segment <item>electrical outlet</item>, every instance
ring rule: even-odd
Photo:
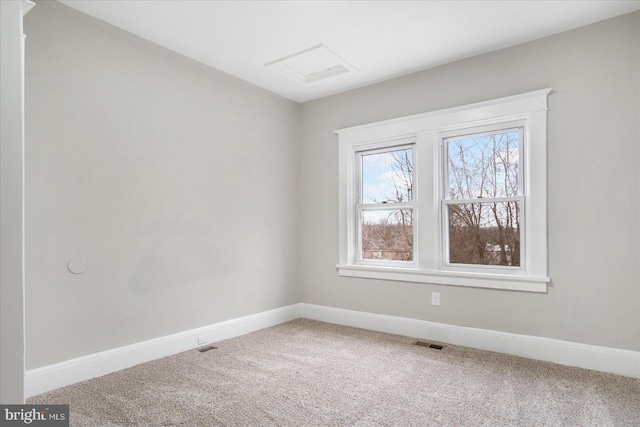
[[[432,305],[437,306],[441,305],[440,304],[440,293],[438,292],[432,292]]]
[[[208,333],[197,337],[198,345],[200,345],[208,343],[210,340]]]

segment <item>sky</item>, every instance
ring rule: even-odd
[[[447,169],[448,177],[448,195],[451,199],[485,197],[504,197],[515,196],[520,192],[518,187],[519,146],[520,133],[517,129],[512,131],[502,132],[496,132],[489,134],[446,139],[446,152],[448,159]]]
[[[412,165],[413,163],[413,149],[409,148],[402,149],[388,152],[376,153],[362,156],[362,203],[374,203],[389,199],[396,200],[396,189],[394,185],[394,180],[401,185],[405,182],[401,169],[395,165],[394,155],[398,156],[406,151]],[[406,200],[407,194],[406,189],[402,193]]]

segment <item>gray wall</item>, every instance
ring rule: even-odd
[[[73,358],[299,302],[296,265],[298,233],[297,167],[300,105],[157,46],[55,2],[40,2],[24,20],[29,43],[26,61],[26,115],[27,119],[26,182],[26,300],[27,370]],[[73,275],[67,269],[67,261],[75,255],[89,260],[85,274]]]
[[[639,178],[640,13],[635,13],[511,48],[489,53],[371,86],[303,104],[301,232],[301,266],[302,300],[307,303],[427,320],[449,324],[546,337],[632,350],[640,350],[640,285]],[[553,282],[547,294],[529,293],[337,277],[335,265],[338,261],[338,157],[336,129],[516,94],[548,87],[555,89],[549,98],[548,167],[549,272]],[[430,306],[431,291],[441,292],[441,307]]]
[[[24,316],[23,250],[23,109],[22,34],[22,4],[17,1],[1,1],[0,6],[0,94],[0,192],[0,373],[0,404],[24,404],[24,373],[25,359]]]

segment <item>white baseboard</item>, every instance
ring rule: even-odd
[[[25,375],[25,398],[31,397],[61,387],[100,376],[146,362],[202,346],[198,341],[198,336],[209,335],[209,342],[215,342],[245,334],[302,317],[331,323],[481,349],[632,377],[640,378],[640,352],[584,344],[554,339],[457,326],[407,318],[341,309],[304,303],[300,303],[187,331],[110,350],[27,371]]]
[[[198,344],[198,336],[209,335],[209,342],[214,342],[238,336],[299,318],[300,314],[299,303],[288,306],[226,321],[203,327],[106,351],[31,370],[25,371],[25,398],[31,397],[61,387],[100,376],[146,362],[168,356],[202,346],[204,343]]]
[[[337,324],[441,342],[524,357],[539,360],[633,377],[640,378],[640,352],[578,343],[554,339],[457,326],[407,318],[383,315],[328,307],[301,303],[300,308],[301,317]]]

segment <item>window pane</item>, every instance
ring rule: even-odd
[[[471,136],[447,139],[448,173],[448,198],[453,199],[468,199],[486,197],[511,197],[519,194],[519,160],[520,130],[507,131],[478,136]]]
[[[413,193],[413,151],[411,147],[387,152],[362,155],[361,199],[364,204],[377,203],[398,203],[412,201]]]
[[[413,209],[396,209],[389,210],[361,211],[362,259],[379,260],[388,260],[413,261]]]
[[[449,229],[449,263],[512,266],[520,266],[520,204],[517,200],[508,202],[452,204],[448,205]]]

